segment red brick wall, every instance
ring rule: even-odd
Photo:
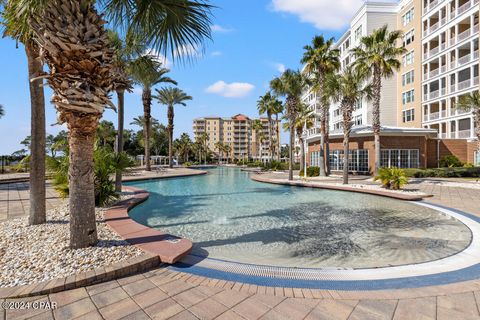
[[[474,152],[476,149],[476,142],[469,142],[463,139],[448,139],[440,140],[440,144],[436,138],[435,140],[429,140],[428,145],[429,145],[428,160],[428,167],[434,168],[438,166],[437,157],[441,158],[447,155],[454,155],[458,157],[461,162],[468,163],[473,163],[474,159]],[[439,147],[439,153],[437,156],[437,143]]]

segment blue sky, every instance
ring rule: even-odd
[[[351,16],[361,4],[362,0],[337,0],[333,9],[331,1],[323,0],[219,0],[210,2],[218,7],[214,12],[213,41],[207,43],[203,54],[195,58],[194,62],[190,64],[171,63],[171,59],[167,59],[167,63],[171,70],[170,76],[177,80],[180,87],[194,98],[186,107],[177,107],[175,118],[175,137],[184,132],[191,134],[192,120],[196,117],[215,115],[228,117],[240,113],[253,117],[257,116],[256,103],[258,97],[266,92],[270,80],[279,74],[283,68],[298,68],[303,46],[308,43],[315,34],[323,34],[328,37],[338,37],[344,29]],[[29,134],[30,126],[29,96],[27,78],[27,67],[23,46],[17,49],[14,41],[0,38],[0,102],[5,108],[6,116],[0,119],[0,154],[9,154],[21,148],[20,141]],[[134,117],[142,114],[140,90],[136,89],[133,93],[127,94],[125,115],[127,128],[132,128],[129,124]],[[50,126],[56,122],[55,108],[49,103],[51,91],[47,88],[46,97],[47,132],[54,134],[63,129],[62,125]],[[152,114],[164,124],[166,121],[166,108],[154,102]],[[115,122],[116,115],[112,110],[106,110],[103,118]]]

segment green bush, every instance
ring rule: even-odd
[[[405,174],[404,170],[394,167],[390,168],[380,168],[378,176],[374,177],[374,181],[380,180],[383,186],[388,189],[399,190],[408,183],[408,179]]]
[[[446,168],[424,169],[416,169],[412,176],[416,178],[430,178],[434,177],[443,178],[473,178],[480,177],[480,167],[462,167],[458,168]]]
[[[307,167],[307,177],[316,177],[320,175],[320,168],[316,166],[311,166],[313,167]],[[304,170],[300,171],[300,176],[304,176]]]
[[[247,163],[247,166],[252,168],[257,167],[263,167],[263,163],[260,161],[253,161],[255,162],[251,162]]]
[[[439,165],[441,168],[445,168],[462,167],[463,165],[463,163],[454,155],[445,155],[447,156],[443,156],[439,161]]]
[[[186,162],[182,164],[184,165],[182,166],[188,167],[192,166],[192,163],[190,162]]]

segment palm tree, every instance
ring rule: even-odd
[[[295,124],[296,134],[299,140],[300,148],[301,159],[300,168],[301,173],[304,169],[306,153],[304,142],[304,138],[303,136],[304,130],[308,130],[314,126],[314,121],[313,112],[304,104],[302,104],[298,112],[297,120]]]
[[[266,114],[268,121],[268,133],[269,151],[270,161],[273,161],[273,135],[272,122],[272,118],[274,111],[276,100],[274,96],[272,96],[271,92],[268,92],[264,95],[259,97],[259,99],[257,102],[257,107],[259,114]]]
[[[335,75],[330,75],[326,78],[325,87],[325,96],[329,97],[335,102],[340,102],[340,109],[342,113],[343,121],[342,123],[344,135],[343,142],[344,151],[343,158],[343,183],[348,185],[349,161],[349,141],[352,125],[353,125],[352,116],[356,104],[365,96],[369,101],[372,97],[372,89],[371,85],[364,85],[367,75],[363,69],[350,66],[345,69],[341,74]]]
[[[169,165],[171,169],[173,166],[172,160],[173,152],[173,141],[174,119],[174,106],[179,105],[186,106],[185,102],[194,99],[188,95],[180,89],[176,88],[166,87],[160,90],[156,89],[157,95],[153,97],[160,103],[168,107],[168,126],[167,128],[169,136]]]
[[[224,144],[223,148],[223,152],[226,154],[227,158],[227,163],[228,165],[228,161],[230,158],[230,154],[232,150],[231,146],[228,144]]]
[[[321,35],[313,37],[311,44],[304,46],[304,53],[300,63],[305,64],[305,72],[311,81],[312,89],[316,94],[317,97],[315,103],[316,110],[320,111],[320,129],[321,133],[320,152],[320,176],[326,176],[328,171],[326,168],[325,149],[325,145],[328,140],[327,134],[328,132],[328,121],[329,105],[324,103],[324,99],[321,99],[324,89],[324,85],[326,76],[336,71],[340,68],[340,60],[339,62],[340,50],[332,48],[334,41],[333,37],[326,41],[322,35]]]
[[[115,135],[116,131],[113,123],[109,121],[105,120],[104,120],[99,123],[99,124],[97,128],[97,133],[96,133],[99,145],[107,146],[109,143],[113,143],[115,140]]]
[[[153,56],[144,55],[132,62],[129,67],[129,72],[135,83],[142,86],[142,99],[144,111],[145,127],[144,125],[145,143],[145,171],[151,171],[150,156],[150,131],[151,125],[150,121],[151,117],[152,89],[155,85],[162,83],[171,83],[176,85],[177,83],[166,75],[170,70],[163,68],[161,63],[159,62]]]
[[[70,194],[70,247],[77,248],[89,246],[97,243],[97,236],[95,220],[93,166],[93,150],[96,128],[106,106],[114,107],[107,94],[113,89],[113,55],[104,26],[105,22],[97,10],[104,10],[113,25],[123,27],[125,34],[137,34],[142,36],[146,43],[159,51],[173,53],[186,46],[198,46],[211,35],[210,6],[202,2],[193,0],[177,1],[123,1],[113,0],[97,1],[85,0],[75,1],[53,0],[31,0],[17,2],[24,6],[15,11],[19,15],[26,11],[31,13],[26,20],[35,37],[49,68],[48,83],[54,92],[53,101],[59,114],[59,120],[69,128],[70,160],[69,174]]]
[[[262,145],[260,141],[260,138],[264,138],[263,131],[263,124],[260,119],[255,119],[252,125],[252,128],[255,133],[255,143],[257,147],[257,156],[259,160],[261,160],[262,152]],[[270,144],[271,138],[271,134],[270,137],[269,142]],[[269,126],[270,128],[270,123]]]
[[[295,125],[301,101],[301,96],[306,86],[306,82],[303,76],[299,71],[295,71],[288,69],[279,77],[274,79],[270,82],[270,86],[276,95],[286,97],[286,117],[290,123],[289,128],[290,134],[289,157],[289,180],[293,180],[293,163],[294,159],[293,154],[294,139],[295,133]]]
[[[272,102],[273,107],[272,110],[275,115],[276,132],[274,142],[275,147],[276,151],[276,155],[277,161],[280,161],[281,157],[280,132],[280,126],[279,115],[283,113],[284,111],[284,106],[282,102],[275,97],[275,98]]]
[[[180,136],[180,138],[175,140],[175,148],[179,156],[179,157],[183,158],[184,163],[189,161],[189,155],[192,150],[192,142],[188,134],[184,133]]]
[[[467,111],[471,111],[474,117],[475,129],[475,134],[477,138],[477,148],[476,152],[480,154],[480,91],[475,91],[463,96],[459,100],[459,101],[456,105],[457,108]]]
[[[224,146],[222,142],[221,141],[217,141],[214,146],[215,146],[215,149],[218,150],[218,164],[220,165],[223,158],[223,154]]]
[[[43,63],[40,58],[40,49],[37,43],[34,39],[33,31],[28,24],[28,19],[32,10],[20,10],[22,1],[18,0],[10,0],[3,3],[3,12],[1,12],[4,35],[23,43],[27,59],[31,112],[31,135],[34,141],[31,147],[30,157],[29,194],[30,205],[28,221],[30,225],[42,224],[46,222],[46,199],[45,176],[45,152],[46,140],[45,117],[45,98],[43,86],[43,79],[38,77],[43,74]]]
[[[386,25],[381,28],[373,31],[371,35],[363,37],[359,47],[351,49],[356,59],[355,64],[359,67],[365,70],[372,79],[373,101],[372,118],[372,124],[375,142],[375,175],[377,175],[380,167],[380,132],[381,128],[380,117],[380,103],[381,97],[382,79],[390,78],[394,76],[394,71],[399,70],[401,63],[398,58],[406,52],[406,48],[397,46],[402,36],[402,31],[395,31],[389,32]]]
[[[196,138],[198,144],[199,144],[200,163],[201,163],[202,157],[202,151],[204,151],[204,161],[205,165],[207,163],[208,149],[208,143],[209,137],[208,133],[205,132],[201,134]]]
[[[2,118],[5,114],[4,108],[3,105],[0,105],[0,118]]]

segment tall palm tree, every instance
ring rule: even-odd
[[[328,155],[325,158],[325,145],[328,140],[328,121],[329,105],[324,103],[324,99],[321,99],[324,89],[325,79],[327,75],[337,71],[340,67],[340,62],[339,58],[340,54],[339,50],[333,48],[334,39],[325,40],[323,35],[313,37],[310,45],[304,46],[304,53],[300,63],[305,64],[305,72],[311,81],[312,87],[312,91],[315,92],[317,97],[315,103],[316,110],[320,111],[320,129],[321,133],[320,152],[320,176],[326,176],[328,172],[326,159]]]
[[[223,152],[226,154],[227,158],[227,164],[230,157],[230,156],[232,149],[231,145],[227,144],[224,144],[223,148]]]
[[[314,116],[312,111],[305,104],[301,104],[298,114],[295,125],[296,135],[298,138],[300,146],[301,161],[300,164],[300,172],[304,171],[305,160],[306,154],[304,137],[303,136],[304,130],[308,130],[314,126]]]
[[[273,107],[272,108],[272,112],[274,113],[275,117],[275,127],[276,125],[275,132],[276,130],[275,136],[274,143],[276,154],[277,161],[280,161],[281,157],[281,151],[280,130],[280,121],[279,117],[284,111],[284,106],[282,102],[275,97],[273,101],[272,102]]]
[[[480,154],[480,91],[474,91],[467,95],[462,96],[456,106],[460,109],[467,111],[471,111],[474,117],[475,129],[475,134],[477,138],[477,153]]]
[[[295,131],[295,125],[301,103],[301,96],[306,86],[306,82],[303,76],[299,71],[295,71],[288,69],[279,77],[274,79],[270,82],[270,86],[276,95],[286,97],[286,113],[285,115],[289,122],[290,139],[289,152],[289,180],[293,180],[293,161],[294,163],[293,151]]]
[[[363,37],[360,42],[360,46],[351,50],[356,58],[355,64],[366,71],[372,79],[373,101],[372,115],[373,117],[372,124],[375,142],[375,173],[377,176],[380,166],[380,132],[381,128],[380,113],[380,103],[381,97],[382,79],[390,78],[394,76],[394,71],[399,69],[401,65],[399,57],[406,52],[405,48],[398,45],[402,36],[402,31],[388,31],[386,25],[381,28],[373,31],[371,35]]]
[[[202,150],[204,153],[204,163],[207,164],[207,158],[209,149],[208,148],[208,143],[209,137],[208,133],[205,132],[197,136],[197,142],[199,143],[200,149],[200,163],[202,159]]]
[[[223,158],[223,154],[224,146],[222,142],[221,141],[217,141],[214,146],[215,146],[215,148],[218,152],[218,165],[220,165]]]
[[[264,139],[263,132],[263,124],[260,119],[255,119],[252,124],[252,128],[255,133],[255,142],[257,149],[257,156],[259,160],[261,160],[262,150],[260,139],[262,136]],[[272,139],[268,140],[271,141],[271,140]]]
[[[205,38],[211,35],[210,6],[200,1],[191,0],[179,1],[130,1],[108,0],[99,1],[87,0],[74,1],[56,0],[30,0],[18,2],[24,6],[15,12],[19,15],[26,10],[32,12],[26,20],[35,37],[49,68],[48,83],[54,92],[53,100],[58,112],[60,122],[66,123],[69,129],[70,159],[69,175],[70,193],[70,247],[77,248],[89,246],[97,243],[97,236],[95,220],[93,167],[93,150],[96,128],[106,106],[113,106],[107,93],[113,89],[113,55],[104,26],[105,22],[97,10],[105,12],[113,25],[123,27],[126,34],[141,34],[146,43],[159,51],[173,53],[187,45],[194,46],[202,44]]]
[[[174,106],[179,105],[186,106],[185,102],[194,99],[178,88],[165,87],[160,90],[156,88],[157,95],[153,97],[160,103],[168,107],[168,126],[167,128],[169,136],[169,165],[171,169],[173,166],[172,160],[173,154],[173,141],[174,119]]]
[[[46,222],[46,199],[45,176],[45,152],[46,140],[45,117],[45,98],[43,86],[43,79],[39,78],[43,73],[43,63],[40,58],[40,49],[34,38],[34,34],[27,21],[33,10],[21,10],[21,0],[9,0],[3,2],[2,22],[4,35],[23,43],[27,59],[31,113],[31,136],[33,141],[30,152],[29,199],[30,204],[29,211],[29,225],[34,225],[41,224]]]
[[[259,99],[257,102],[257,107],[259,114],[266,114],[268,121],[268,133],[269,153],[270,161],[273,161],[273,148],[274,150],[273,141],[273,137],[272,118],[274,111],[276,99],[271,93],[272,92],[268,92],[264,95],[259,97]]]
[[[372,88],[370,84],[365,85],[365,82],[367,75],[362,68],[357,68],[350,66],[345,69],[341,74],[335,75],[330,75],[326,78],[325,87],[325,95],[329,97],[335,102],[339,102],[343,120],[342,123],[344,135],[343,142],[344,151],[343,158],[343,183],[348,185],[349,161],[349,140],[353,123],[352,116],[356,104],[365,96],[369,101],[372,97]]]
[[[162,83],[168,83],[177,84],[176,81],[165,75],[171,70],[163,68],[161,63],[152,56],[145,55],[140,57],[131,63],[129,68],[130,74],[135,83],[142,86],[142,101],[144,110],[145,128],[144,126],[145,142],[145,171],[151,171],[150,156],[150,131],[151,125],[150,121],[151,117],[152,93],[152,88],[156,85]]]
[[[3,105],[0,105],[0,118],[2,118],[5,114],[4,108]]]

